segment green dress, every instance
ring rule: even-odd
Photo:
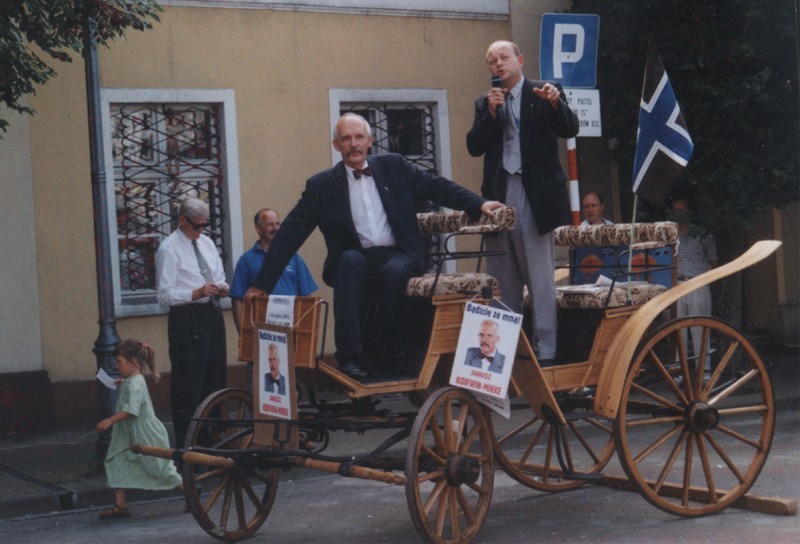
[[[105,468],[109,487],[117,489],[129,488],[133,489],[160,490],[175,488],[182,480],[171,460],[136,454],[128,449],[134,444],[140,444],[161,447],[169,447],[168,434],[163,424],[155,415],[145,379],[140,373],[123,380],[119,388],[116,408],[129,414],[129,417],[113,425],[111,439],[105,463]]]

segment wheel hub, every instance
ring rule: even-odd
[[[704,402],[698,402],[691,403],[686,413],[686,419],[688,428],[693,432],[698,433],[716,428],[720,421],[720,415],[718,410]]]
[[[476,482],[480,475],[481,466],[478,460],[458,454],[449,456],[446,467],[446,477],[449,485],[454,486],[459,486],[463,484],[472,484]]]

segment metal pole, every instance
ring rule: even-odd
[[[96,42],[94,38],[95,23],[91,11],[87,16],[86,24],[87,36],[85,40],[83,53],[85,64],[91,178],[96,256],[96,267],[99,320],[99,333],[94,345],[93,353],[97,356],[97,369],[102,368],[113,377],[119,376],[112,353],[120,339],[117,333],[114,307],[110,243],[108,228],[108,208],[106,192],[106,176],[103,158],[104,154],[101,118],[99,74]],[[107,418],[115,412],[116,392],[104,386],[98,380],[97,385],[99,419]],[[100,434],[96,446],[99,466],[101,465],[109,446],[110,430]]]
[[[575,137],[567,139],[568,172],[569,180],[570,204],[571,208],[572,224],[576,226],[581,224],[580,198],[578,174],[576,144]]]

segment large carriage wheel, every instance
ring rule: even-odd
[[[566,399],[559,403],[567,421],[566,425],[553,424],[537,416],[525,399],[513,399],[510,420],[495,412],[491,415],[495,438],[494,454],[498,462],[511,477],[526,486],[546,492],[555,492],[571,490],[579,487],[594,475],[598,475],[614,454],[613,430],[610,422],[592,415],[590,411],[592,398]],[[570,474],[565,476],[564,467]]]
[[[237,465],[232,469],[201,466],[185,462],[182,472],[187,503],[199,525],[213,537],[229,542],[235,542],[251,536],[259,529],[269,514],[276,494],[278,481],[278,469],[263,465],[264,459],[256,454],[249,457],[237,457]],[[253,447],[253,427],[252,396],[243,390],[224,389],[209,395],[198,408],[188,429],[187,440],[192,446],[214,450],[215,454],[225,456],[225,450],[239,450]],[[210,418],[216,421],[202,421]]]
[[[406,497],[411,516],[417,530],[426,542],[445,543],[458,543],[469,542],[481,528],[490,504],[493,489],[494,471],[490,428],[482,407],[469,392],[455,388],[443,388],[431,395],[419,411],[410,435],[406,460]]]
[[[737,330],[723,321],[709,317],[689,317],[666,323],[641,345],[629,370],[621,398],[615,433],[620,459],[626,474],[648,501],[660,509],[681,516],[698,516],[720,511],[745,494],[757,478],[767,457],[773,436],[775,412],[773,392],[764,364],[749,341]],[[691,326],[703,334],[699,356],[691,359],[687,354],[687,341],[683,338]],[[704,377],[704,362],[709,359],[713,371]]]

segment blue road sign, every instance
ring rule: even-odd
[[[541,27],[540,60],[540,75],[541,79],[558,81],[566,88],[594,88],[596,84],[596,71],[599,29],[599,16],[582,14],[559,14],[549,13],[543,15]]]

